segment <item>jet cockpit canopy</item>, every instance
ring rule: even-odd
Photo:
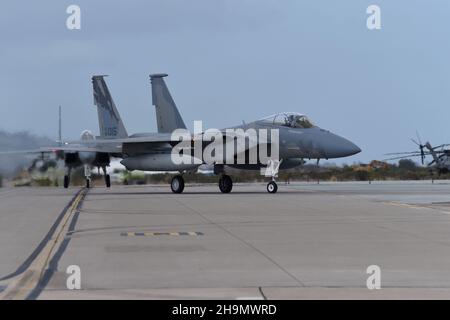
[[[305,128],[303,129],[311,128],[315,126],[308,118],[308,117],[302,114],[293,112],[282,112],[262,119],[262,121],[270,123],[274,125],[279,125],[294,128]]]

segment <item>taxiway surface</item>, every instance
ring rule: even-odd
[[[231,194],[221,194],[216,185],[186,186],[184,194],[172,194],[168,186],[114,186],[108,190],[101,187],[90,189],[78,207],[67,213],[68,223],[64,230],[64,243],[58,243],[49,259],[50,271],[45,272],[29,298],[50,299],[167,298],[286,299],[319,298],[450,298],[450,182],[425,182],[323,183],[319,184],[305,183],[280,184],[278,194],[268,194],[263,184],[237,184]],[[0,190],[0,291],[7,291],[13,280],[27,269],[27,260],[39,255],[39,245],[52,239],[48,234],[79,189],[33,188],[17,188]],[[78,265],[81,271],[81,290],[66,289],[67,269],[69,265]],[[368,265],[378,265],[381,269],[381,290],[367,290]]]

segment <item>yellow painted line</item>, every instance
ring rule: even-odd
[[[431,206],[425,205],[415,205],[411,204],[403,203],[393,201],[389,201],[387,202],[383,202],[383,203],[396,206],[414,209],[419,210],[429,210],[445,214],[450,214],[450,212],[442,210],[439,208],[429,207]]]
[[[84,189],[78,193],[78,194],[66,212],[49,240],[41,251],[36,257],[30,265],[24,272],[12,279],[7,288],[0,295],[0,300],[25,300],[37,286],[48,266],[49,262],[54,255],[65,238],[69,226],[69,222],[76,210],[80,202],[86,196],[86,190]]]
[[[122,231],[121,236],[127,236],[132,237],[143,236],[147,237],[158,236],[201,236],[204,234],[201,232],[123,232]]]
[[[397,206],[409,208],[420,210],[421,209],[429,209],[429,208],[421,206],[420,206],[404,203],[392,201],[387,201],[389,202],[383,202],[386,204]]]

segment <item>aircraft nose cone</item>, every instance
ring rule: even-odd
[[[347,144],[345,145],[343,153],[347,154],[344,156],[349,156],[354,155],[361,152],[362,151],[357,145],[352,142],[347,140]]]
[[[333,134],[333,137],[329,141],[324,147],[324,151],[328,158],[337,158],[351,156],[361,152],[361,149],[357,145],[350,141],[342,137]]]

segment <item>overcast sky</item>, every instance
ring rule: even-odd
[[[449,143],[450,95],[450,2],[446,0],[384,0],[325,1],[241,0],[168,0],[122,1],[75,0],[33,1],[2,1],[0,9],[0,129],[11,131],[25,131],[57,138],[57,107],[63,105],[63,136],[67,139],[77,139],[84,128],[98,133],[97,113],[93,104],[90,77],[94,74],[108,74],[107,82],[129,133],[156,131],[148,73],[168,72],[167,83],[187,125],[192,128],[194,120],[204,120],[205,126],[221,128],[256,119],[281,111],[296,111],[306,114],[318,125],[352,140],[362,148],[363,152],[344,161],[349,162],[384,158],[382,153],[415,149],[410,140],[417,130],[434,144]],[[382,30],[369,31],[366,26],[366,7],[371,4],[380,5]],[[71,3],[81,6],[81,30],[67,30],[66,25],[66,9]]]

